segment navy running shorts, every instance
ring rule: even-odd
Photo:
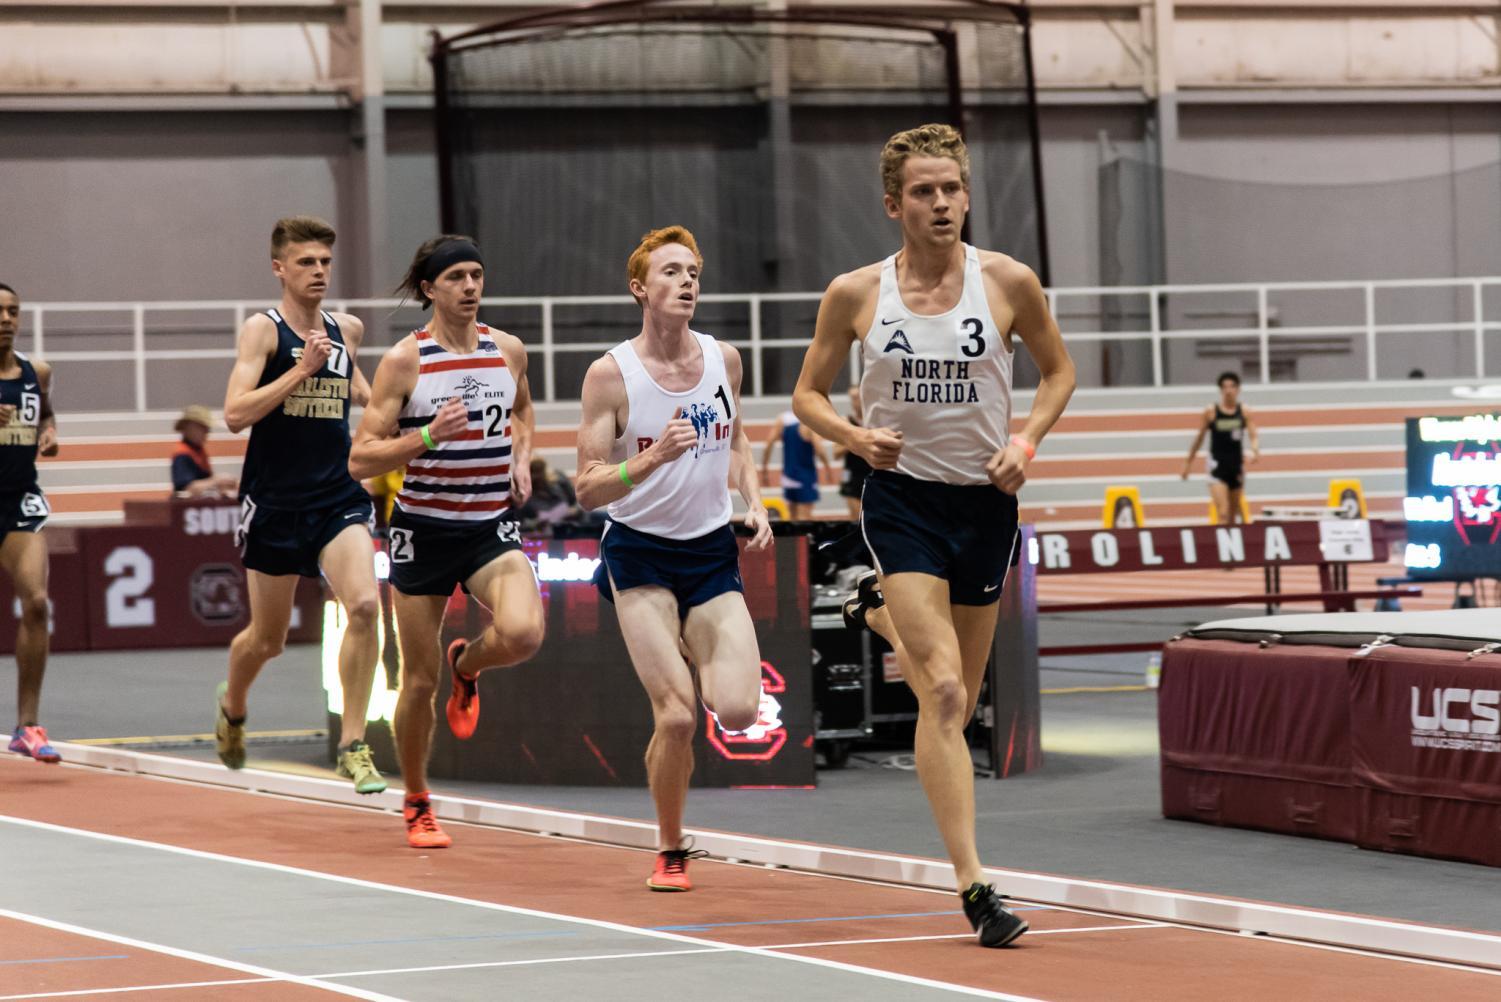
[[[593,580],[604,598],[613,603],[611,579],[620,591],[650,585],[667,588],[677,599],[680,618],[685,618],[689,610],[727,592],[744,592],[739,567],[739,548],[733,531],[728,524],[697,538],[676,540],[640,532],[622,523],[609,522],[600,543],[601,563]]]
[[[271,576],[298,575],[309,577],[320,577],[320,556],[325,547],[351,525],[362,525],[368,533],[373,527],[374,512],[372,500],[360,489],[335,504],[306,509],[281,509],[258,506],[248,494],[241,501],[241,518],[234,537],[245,567]]]
[[[26,490],[15,492],[10,491],[0,492],[0,541],[13,532],[37,533],[42,529],[51,513],[44,494],[39,486],[33,485]]]
[[[816,503],[820,497],[820,492],[817,486],[809,485],[800,485],[796,487],[783,487],[783,498],[790,503]]]
[[[1017,498],[990,485],[953,485],[923,480],[886,470],[876,470],[867,478],[862,499],[861,528],[880,574],[921,573],[948,580],[952,604],[982,606],[997,602],[1019,538]]]
[[[468,591],[466,582],[475,574],[505,554],[523,549],[520,526],[509,509],[497,518],[480,521],[445,520],[408,514],[398,504],[393,509],[388,532],[391,585],[405,595],[451,595],[456,586]]]

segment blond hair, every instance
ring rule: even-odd
[[[667,244],[678,243],[692,252],[697,266],[702,270],[703,260],[694,236],[686,227],[679,225],[673,225],[648,231],[628,258],[627,269],[629,279],[645,283],[649,268],[649,257],[652,252]]]
[[[316,242],[332,247],[336,239],[336,232],[329,223],[319,217],[303,215],[282,218],[278,220],[274,227],[271,239],[271,252],[273,258],[279,258],[288,246],[293,243]]]
[[[952,159],[959,165],[962,185],[968,190],[970,181],[970,163],[967,148],[959,131],[948,124],[929,123],[897,133],[889,138],[880,156],[880,169],[884,192],[899,201],[901,197],[903,164],[911,157],[931,157]]]

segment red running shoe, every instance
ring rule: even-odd
[[[691,849],[692,843],[690,840],[684,848],[661,851],[657,855],[652,875],[647,879],[647,885],[652,891],[673,892],[683,892],[693,890],[693,885],[687,874],[687,867],[689,860],[708,856],[707,851]]]
[[[451,838],[442,830],[432,812],[430,802],[426,795],[415,797],[408,796],[404,801],[403,813],[407,831],[408,845],[414,848],[425,849],[448,848],[451,844]]]
[[[465,676],[458,671],[457,664],[467,646],[467,641],[461,638],[453,641],[447,649],[447,659],[451,674],[451,692],[444,709],[451,731],[457,739],[469,739],[476,729],[480,710],[480,703],[477,686],[477,677]]]

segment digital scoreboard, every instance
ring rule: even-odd
[[[1461,416],[1408,418],[1406,433],[1407,496],[1403,504],[1408,536],[1404,561],[1412,578],[1501,577],[1501,414],[1478,414]]]

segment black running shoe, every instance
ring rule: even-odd
[[[846,629],[859,630],[868,629],[866,618],[869,611],[884,607],[884,597],[880,589],[878,573],[872,571],[861,578],[857,583],[857,589],[854,595],[843,604],[842,612]]]
[[[965,913],[977,935],[980,945],[993,948],[1003,947],[1011,943],[1029,929],[1028,924],[1003,905],[1001,896],[996,893],[993,886],[974,883],[960,895]]]
[[[861,577],[857,584],[857,596],[867,609],[876,609],[884,606],[884,596],[881,590],[878,572],[872,571]]]

